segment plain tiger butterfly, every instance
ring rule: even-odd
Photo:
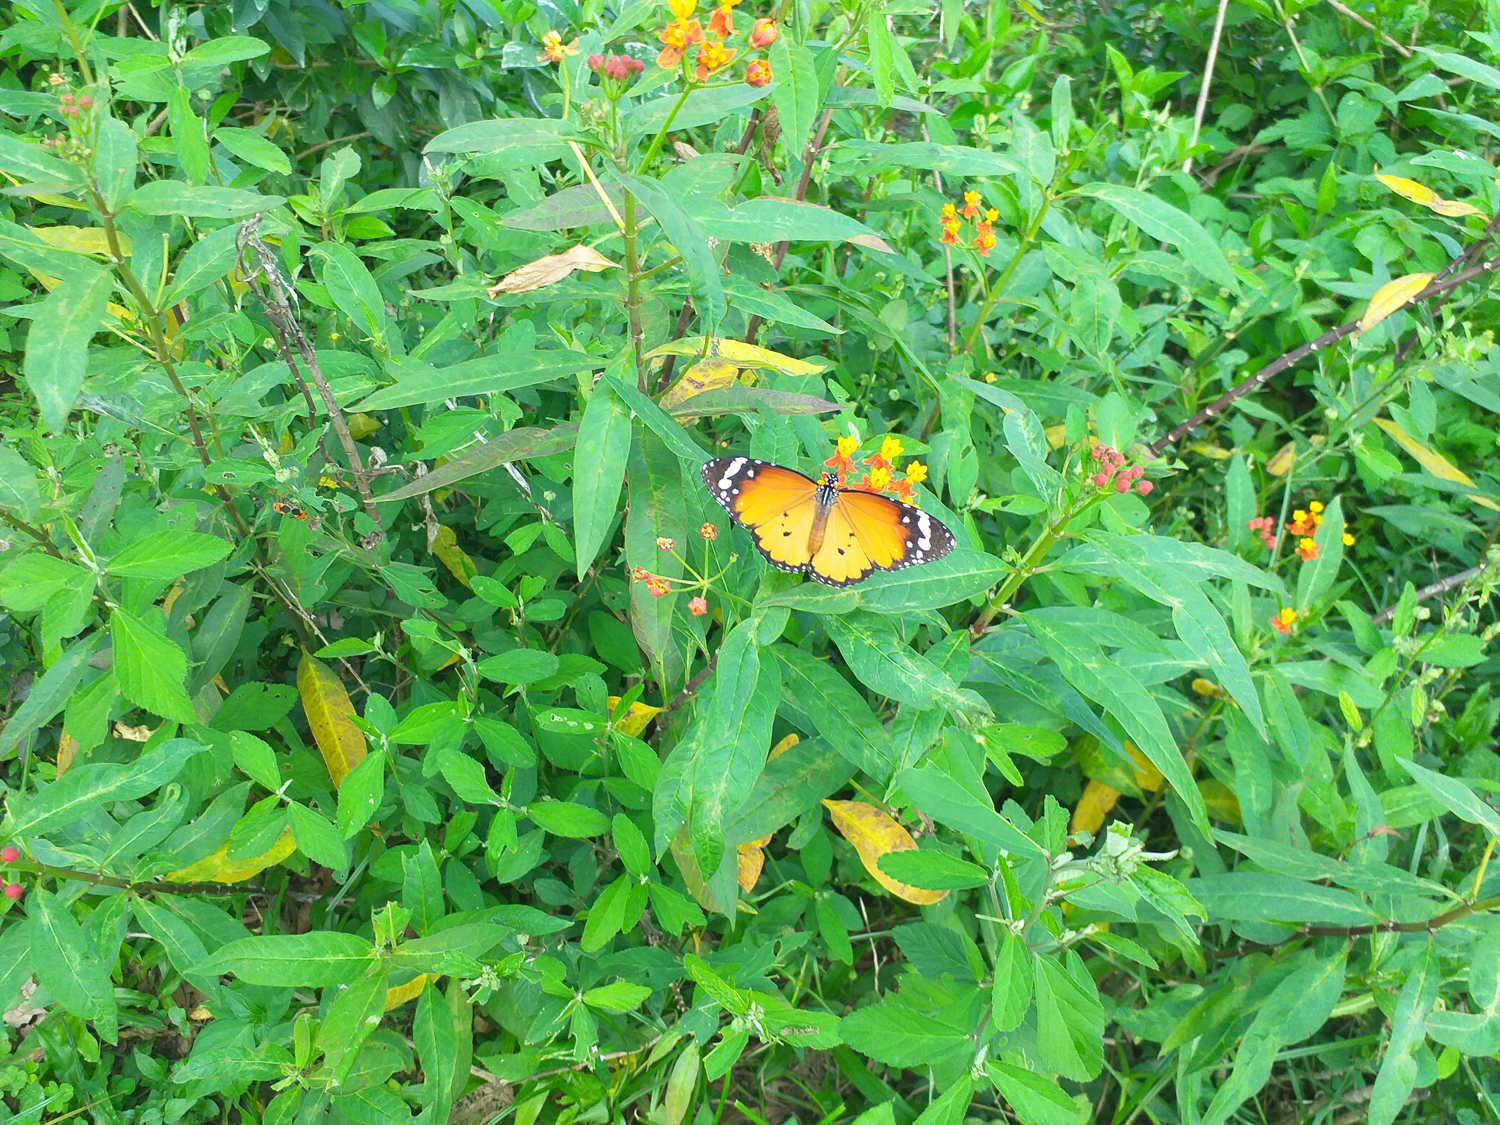
[[[839,488],[832,472],[815,481],[794,470],[757,459],[737,456],[712,459],[701,468],[704,486],[739,525],[750,531],[761,554],[778,569],[809,574],[818,582],[832,586],[848,586],[862,581],[876,570],[897,570],[943,558],[954,548],[955,538],[946,526],[918,508],[872,492]]]

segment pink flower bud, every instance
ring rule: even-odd
[[[1141,480],[1136,485],[1136,490],[1138,494],[1144,496],[1150,494],[1154,487],[1151,481]]]
[[[1094,475],[1091,479],[1094,486],[1102,489],[1107,484],[1109,479],[1107,475],[1101,472]]]
[[[689,603],[689,609],[693,616],[698,617],[705,616],[708,612],[708,607],[705,599],[701,596],[692,598]]]
[[[4,897],[13,901],[18,900],[24,895],[24,888],[22,884],[18,883],[11,883],[4,886]]]
[[[750,45],[756,49],[765,49],[775,42],[779,33],[777,26],[773,21],[767,18],[761,18],[756,21],[750,34]]]
[[[1124,493],[1129,491],[1130,483],[1123,475],[1115,481],[1115,491],[1118,493]]]
[[[643,72],[645,65],[642,61],[633,57],[629,57],[626,62],[627,68],[632,74],[638,75]]]
[[[91,97],[86,95],[79,98],[77,104],[84,109],[88,109],[92,107],[93,101]]]
[[[0,849],[0,862],[9,863],[15,863],[20,857],[20,849],[13,845]]]
[[[629,73],[625,57],[616,55],[609,58],[605,63],[604,70],[606,77],[619,81],[624,80]]]
[[[605,57],[601,54],[590,54],[587,59],[587,66],[593,72],[599,72],[605,64]]]

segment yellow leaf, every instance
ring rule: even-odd
[[[1445,199],[1433,190],[1414,180],[1377,173],[1375,179],[1400,196],[1447,217],[1460,217],[1470,215],[1484,216],[1484,212],[1470,204]]]
[[[50,226],[29,228],[32,234],[51,245],[63,250],[76,253],[109,256],[110,252],[106,232],[97,227]],[[125,232],[118,232],[117,236],[121,252],[127,254],[131,252],[131,243]]]
[[[259,856],[238,860],[229,859],[227,842],[202,860],[167,875],[167,881],[179,883],[203,882],[234,883],[249,879],[265,869],[287,858],[296,848],[290,827],[287,827],[269,850]]]
[[[1188,445],[1188,450],[1210,458],[1217,461],[1227,460],[1233,456],[1233,451],[1222,447],[1204,442],[1196,442]]]
[[[1049,448],[1054,449],[1061,448],[1066,441],[1066,424],[1060,424],[1045,428],[1044,433]]]
[[[1372,297],[1366,310],[1357,324],[1361,332],[1368,330],[1411,302],[1413,298],[1428,286],[1436,275],[1432,273],[1414,273],[1393,280],[1380,287]]]
[[[610,261],[593,248],[580,244],[558,254],[549,255],[527,264],[508,274],[488,289],[487,295],[492,299],[502,294],[522,293],[550,286],[577,270],[595,272],[617,267],[617,263]]]
[[[1148,792],[1157,792],[1164,783],[1164,777],[1160,770],[1143,755],[1129,740],[1123,744],[1133,763],[1136,782],[1141,789]]]
[[[453,528],[447,525],[440,525],[436,536],[430,548],[430,552],[441,561],[448,570],[466,587],[470,587],[470,578],[477,573],[477,568],[472,559],[458,546]]]
[[[773,746],[768,755],[768,761],[773,760],[799,744],[800,738],[797,734],[793,733],[787,735]]]
[[[1266,470],[1273,476],[1284,476],[1289,472],[1296,459],[1296,443],[1292,440],[1279,449],[1266,464]]]
[[[761,839],[737,845],[737,879],[741,890],[747,893],[753,889],[758,880],[763,869],[765,858],[763,849],[772,837],[768,834]]]
[[[949,893],[918,888],[894,880],[879,869],[878,862],[880,857],[891,852],[916,850],[917,846],[910,834],[887,814],[874,806],[863,802],[824,800],[823,805],[829,809],[836,828],[855,848],[865,869],[881,886],[900,899],[918,905],[932,905],[942,900]]]
[[[56,755],[56,777],[62,777],[74,761],[80,745],[75,738],[65,728],[60,736],[58,749]]]
[[[1431,475],[1445,481],[1470,487],[1476,487],[1475,482],[1450,462],[1440,453],[1427,447],[1406,432],[1394,421],[1377,417],[1374,422],[1378,426],[1420,464]]]
[[[672,855],[694,900],[706,911],[713,913],[727,913],[724,907],[720,906],[710,890],[700,868],[690,836],[688,827],[685,823],[679,828],[670,845]]]
[[[665,708],[654,706],[637,701],[631,705],[625,714],[614,717],[614,729],[632,737],[640,737],[653,718],[664,712]],[[610,696],[606,700],[612,716],[622,697]]]
[[[49,193],[27,190],[23,187],[20,193],[47,205],[61,207],[74,210],[88,210],[87,206],[68,197]]]
[[[1242,822],[1240,805],[1234,793],[1224,784],[1214,779],[1203,779],[1196,782],[1211,818],[1237,826]]]
[[[736,364],[720,359],[704,359],[690,366],[659,401],[662,407],[669,410],[697,394],[733,385],[740,370]]]
[[[362,440],[370,436],[380,427],[381,423],[379,419],[367,413],[355,413],[348,416],[346,420],[347,426],[352,437],[356,440]]]
[[[701,337],[688,337],[662,345],[647,354],[648,359],[669,355],[688,356],[701,356],[705,359],[720,359],[740,366],[773,370],[790,375],[799,376],[817,373],[826,369],[826,363],[792,358],[773,351],[732,338],[711,337],[707,342]]]
[[[1106,817],[1113,808],[1121,795],[1119,791],[1097,780],[1090,780],[1087,785],[1074,811],[1071,822],[1071,832],[1087,831],[1096,835],[1103,826]]]
[[[321,751],[330,776],[337,787],[347,773],[367,755],[364,734],[348,720],[356,711],[343,685],[330,667],[304,651],[297,673],[297,684],[308,724]]]
[[[408,982],[388,988],[385,1003],[385,1011],[389,1012],[397,1007],[414,999],[420,995],[428,981],[437,979],[437,975],[423,973],[418,975]]]

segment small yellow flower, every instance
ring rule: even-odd
[[[872,468],[869,474],[868,483],[870,490],[877,492],[884,491],[891,483],[891,470],[883,465],[877,465]]]
[[[1308,518],[1308,513],[1303,510],[1295,510],[1293,514],[1294,522],[1299,523],[1305,522]]]
[[[1309,503],[1309,510],[1314,513],[1321,513],[1325,507],[1321,502],[1314,500]]]
[[[579,54],[579,50],[576,37],[571,43],[563,45],[559,31],[553,30],[544,34],[542,42],[543,54],[538,57],[538,61],[553,63],[561,63],[566,56]]]
[[[978,206],[980,199],[978,191],[965,191],[964,196],[964,207],[958,212],[968,219],[973,219],[979,215],[980,211]]]
[[[1355,537],[1351,534],[1346,532],[1342,536],[1342,542],[1344,546],[1353,546],[1356,541]]]
[[[860,443],[858,438],[853,436],[842,436],[837,441],[836,451],[839,458],[850,458],[858,449]]]
[[[887,436],[883,441],[880,451],[880,456],[888,461],[893,461],[903,453],[902,443],[895,437]]]
[[[906,479],[909,483],[916,484],[926,481],[928,474],[926,466],[919,462],[912,462],[907,466],[906,473]]]
[[[994,223],[998,218],[998,211],[994,209],[989,209],[985,211],[985,221],[989,223]]]

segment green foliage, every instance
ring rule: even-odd
[[[802,3],[746,12],[500,0],[487,4],[14,5],[1,16],[0,432],[0,880],[0,1105],[15,1122],[406,1122],[895,1123],[1336,1120],[1475,1122],[1494,1115],[1500,1020],[1493,591],[1499,579],[1493,269],[1500,194],[1487,153],[1500,93],[1494,5],[1230,4],[1205,107],[1193,118],[1217,4]],[[957,538],[945,558],[836,587],[772,570],[704,488],[699,468],[724,452],[842,477],[918,504]]]

